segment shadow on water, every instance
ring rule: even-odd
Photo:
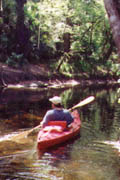
[[[41,150],[37,148],[37,151],[38,159],[41,159],[45,153],[49,153],[50,154],[54,157],[55,163],[54,161],[53,161],[56,167],[56,163],[55,162],[61,160],[61,159],[65,160],[70,159],[70,151],[72,147],[73,143],[79,139],[80,139],[80,134],[79,134],[75,137],[74,137],[70,140],[68,140],[68,141],[55,146],[48,149],[44,151],[41,151]]]
[[[120,135],[120,106],[117,102],[119,95],[116,88],[90,87],[84,89],[78,86],[73,88],[59,90],[50,90],[42,91],[37,89],[32,91],[24,90],[14,91],[16,90],[9,90],[1,91],[0,101],[1,99],[0,112],[0,123],[1,121],[0,132],[1,139],[0,142],[0,179],[3,180],[53,180],[114,180],[120,179],[119,169],[120,165],[118,150],[111,142],[118,142]],[[36,137],[35,135],[25,139],[24,137],[18,138],[9,139],[9,136],[13,136],[25,130],[33,127],[39,124],[46,111],[50,106],[48,98],[55,95],[62,95],[64,107],[69,108],[76,104],[87,97],[92,95],[96,96],[96,100],[92,103],[80,108],[79,111],[82,122],[82,128],[81,126],[80,136],[76,139],[43,152],[38,152],[36,142]]]

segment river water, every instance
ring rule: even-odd
[[[1,89],[0,94],[0,170],[0,180],[114,180],[120,180],[120,160],[119,156],[120,146],[119,142],[120,130],[120,105],[117,100],[120,96],[119,89],[114,87],[97,86],[91,87],[83,87],[77,86],[72,88],[53,90],[55,89],[48,89],[44,90],[40,89],[21,89],[17,90],[13,89]],[[12,139],[15,135],[38,125],[47,110],[50,109],[50,104],[48,98],[59,94],[63,99],[64,108],[69,108],[86,98],[90,96],[96,96],[95,101],[78,109],[82,123],[80,134],[77,138],[71,141],[43,152],[38,151],[36,147],[36,138],[37,136],[20,139]]]

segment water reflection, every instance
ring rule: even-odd
[[[78,86],[74,88],[58,90],[48,90],[42,91],[34,90],[28,92],[24,91],[17,92],[10,90],[5,91],[1,93],[0,120],[1,124],[0,129],[0,134],[1,138],[6,137],[5,135],[16,134],[22,131],[33,127],[39,124],[46,111],[50,106],[48,98],[55,95],[61,95],[63,98],[63,103],[66,108],[69,108],[76,104],[87,97],[92,95],[96,96],[96,100],[92,103],[80,108],[79,111],[82,122],[81,136],[73,141],[48,150],[44,152],[38,152],[36,147],[36,136],[21,140],[20,139],[9,141],[6,139],[0,142],[0,179],[5,180],[28,180],[32,179],[37,180],[37,179],[44,180],[105,180],[119,180],[119,171],[120,163],[117,148],[106,142],[115,142],[119,140],[120,134],[120,106],[117,102],[118,97],[117,93],[117,89],[107,88],[108,89],[89,87],[84,89]],[[11,100],[15,97],[13,101]]]

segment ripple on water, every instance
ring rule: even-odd
[[[23,179],[23,180],[27,179],[28,180],[30,179],[35,180],[39,179],[42,180],[57,180],[62,179],[56,174],[59,174],[58,169],[54,166],[51,165],[51,162],[53,159],[52,155],[48,153],[45,153],[41,159],[38,159],[37,152],[35,151],[27,151],[20,154],[11,155],[2,157],[0,159],[0,178],[2,178],[2,180],[6,179],[13,180],[13,178],[21,180]]]

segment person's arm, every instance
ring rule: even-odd
[[[69,126],[74,120],[74,119],[70,112],[68,110],[67,115],[67,125]]]
[[[47,112],[44,117],[41,123],[40,124],[41,127],[45,127],[52,118],[52,112],[51,111],[47,111]]]

